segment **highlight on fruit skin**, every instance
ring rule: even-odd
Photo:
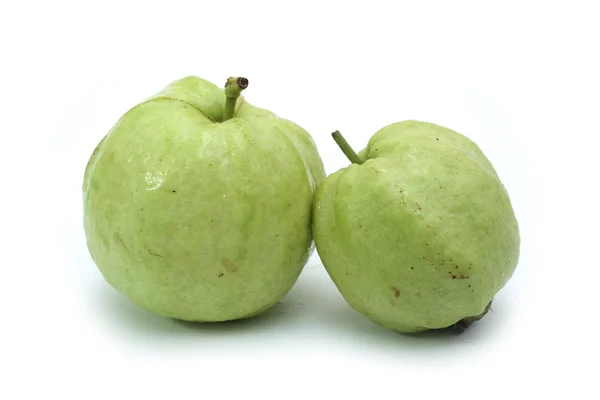
[[[83,178],[84,228],[87,246],[92,259],[107,283],[142,308],[161,316],[189,321],[214,322],[248,318],[262,313],[272,307],[292,288],[314,249],[311,227],[312,200],[315,188],[326,178],[323,163],[310,134],[297,124],[249,103],[240,93],[250,85],[246,77],[230,77],[222,88],[194,75],[172,82],[159,92],[129,109],[100,142],[89,159]]]
[[[331,174],[317,190],[313,207],[313,233],[317,250],[325,269],[348,304],[357,311],[383,327],[407,333],[439,329],[449,329],[462,332],[486,316],[496,295],[509,281],[517,266],[520,253],[520,237],[518,223],[508,194],[491,162],[471,139],[448,128],[428,122],[410,120],[386,125],[372,136],[363,150],[355,152],[338,130],[331,135],[350,162],[348,166]]]

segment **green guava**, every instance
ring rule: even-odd
[[[330,175],[317,190],[314,204],[313,233],[317,251],[329,275],[349,305],[379,325],[402,332],[412,332],[453,327],[464,330],[473,322],[484,316],[497,292],[504,287],[515,271],[520,253],[520,238],[518,224],[507,192],[491,163],[473,141],[450,129],[431,123],[416,121],[405,121],[386,126],[371,137],[366,148],[356,155],[338,131],[333,136],[353,164]]]
[[[224,89],[198,77],[187,77],[169,84],[161,91],[127,111],[101,141],[91,156],[85,170],[83,188],[85,236],[90,255],[107,282],[141,307],[162,316],[191,321],[221,321],[252,317],[272,307],[291,289],[315,248],[310,227],[314,189],[326,178],[322,161],[310,134],[295,123],[248,103],[239,93],[249,84],[246,78],[229,78]]]

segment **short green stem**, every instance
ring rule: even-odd
[[[358,155],[351,147],[339,131],[336,131],[331,134],[333,138],[338,145],[342,151],[351,162],[360,165],[364,162]]]
[[[237,101],[242,91],[247,88],[249,83],[247,78],[239,77],[229,77],[225,85],[225,90],[224,90],[226,98],[223,117],[223,122],[228,120],[232,118],[235,113],[235,109]]]

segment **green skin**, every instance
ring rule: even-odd
[[[172,83],[122,116],[94,151],[86,168],[83,187],[84,207],[84,228],[90,254],[106,281],[143,308],[162,316],[189,321],[226,321],[254,316],[272,307],[291,289],[315,248],[310,227],[314,189],[326,179],[323,164],[312,138],[303,128],[266,110],[252,106],[239,94],[247,85],[245,78],[229,78],[224,89],[197,77],[187,77]]]
[[[339,133],[334,133],[334,138],[353,164],[330,175],[315,193],[313,232],[318,253],[328,273],[349,305],[379,325],[402,332],[416,332],[454,326],[461,331],[485,315],[494,297],[512,276],[519,259],[520,238],[518,226],[509,197],[494,168],[476,144],[461,134],[434,124],[416,121],[406,121],[385,126],[371,138],[367,147],[358,154],[354,153]]]

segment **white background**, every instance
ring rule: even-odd
[[[3,317],[0,332],[0,398],[159,398],[348,398],[485,398],[560,395],[564,398],[598,398],[598,329],[599,241],[598,149],[600,97],[599,24],[594,2],[405,2],[261,1],[55,2],[4,2],[0,7],[0,88],[0,159],[1,183],[0,232],[0,292]],[[261,317],[246,322],[212,326],[198,326],[161,319],[134,306],[105,283],[89,257],[82,230],[81,187],[84,166],[95,145],[126,110],[172,81],[187,75],[197,75],[221,85],[231,74],[249,77],[246,100],[300,124],[313,135],[329,174],[348,164],[329,133],[338,128],[356,149],[361,149],[376,130],[392,122],[415,118],[443,124],[474,139],[491,159],[510,194],[522,231],[522,259],[512,280],[498,295],[491,314],[462,335],[402,335],[380,328],[350,309],[330,282],[317,256],[312,258],[298,282],[283,303]]]

